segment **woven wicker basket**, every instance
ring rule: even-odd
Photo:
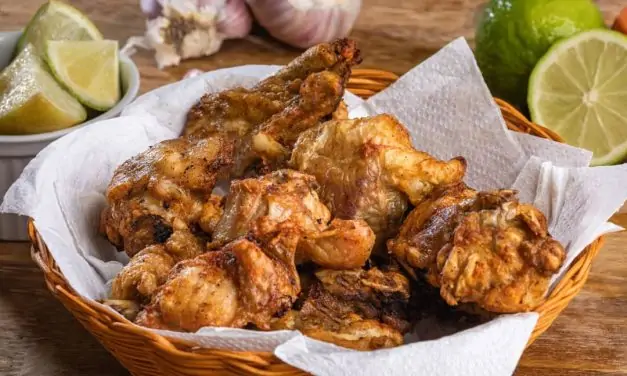
[[[286,364],[269,352],[240,352],[197,348],[193,345],[179,340],[172,340],[150,332],[116,315],[97,303],[83,299],[74,292],[57,266],[47,247],[37,232],[34,223],[29,221],[29,234],[33,243],[32,257],[43,271],[48,288],[81,323],[134,375],[149,376],[190,375],[224,375],[243,374],[273,376],[304,375],[305,373]],[[529,345],[550,326],[559,314],[582,288],[588,276],[592,261],[602,246],[602,238],[590,244],[576,260],[545,302],[534,310],[541,315],[528,343]],[[349,83],[349,91],[365,98],[371,96],[394,82],[399,77],[389,72],[367,69],[356,69]],[[532,134],[540,137],[561,141],[559,136],[544,128],[530,122],[509,104],[497,99],[499,105],[509,128],[516,131]]]

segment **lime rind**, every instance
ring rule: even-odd
[[[29,22],[20,37],[16,46],[16,56],[29,43],[33,44],[38,53],[42,53],[43,45],[47,40],[63,40],[70,39],[99,40],[103,39],[103,35],[88,17],[79,10],[70,5],[60,1],[50,0],[41,6]],[[71,23],[57,26],[65,31],[62,33],[47,24],[49,20],[47,18],[55,18],[55,14],[57,18],[63,19],[72,20]],[[68,24],[76,26],[72,28],[67,28]],[[40,30],[43,28],[47,30]]]
[[[605,44],[613,43],[622,47],[627,52],[627,36],[615,31],[607,29],[596,29],[582,32],[556,43],[547,52],[538,62],[530,76],[528,87],[528,96],[527,101],[532,121],[547,127],[562,135],[567,118],[563,118],[559,124],[553,123],[548,119],[549,115],[542,111],[542,101],[546,99],[543,82],[546,73],[553,65],[561,66],[559,59],[571,49],[577,49],[580,44],[595,39],[601,41]],[[591,162],[592,166],[617,164],[625,160],[627,156],[627,140],[617,140],[607,137],[607,128],[597,130],[606,134],[607,151],[600,155],[595,154]],[[597,88],[600,89],[619,72],[614,72],[603,82],[597,83],[598,72],[594,72],[592,85],[601,85]],[[576,144],[583,144],[584,130],[583,128]],[[549,95],[555,97],[563,94],[554,92]],[[573,93],[570,99],[574,96],[578,98],[582,93]],[[580,81],[582,77],[572,77],[573,81]],[[598,106],[605,107],[600,100]],[[627,116],[624,124],[627,128]],[[614,144],[616,140],[620,143]],[[601,90],[601,95],[605,93]]]

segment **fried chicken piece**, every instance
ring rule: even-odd
[[[129,263],[125,265],[112,281],[111,299],[120,300],[135,300],[141,302],[149,301],[156,290],[165,282],[170,271],[177,262],[195,257],[204,252],[205,245],[199,238],[182,231],[175,231],[164,244],[157,244],[149,246],[132,257]]]
[[[541,303],[552,275],[558,271],[565,257],[565,252],[562,246],[548,234],[546,219],[540,211],[531,205],[518,203],[515,191],[505,190],[489,192],[477,192],[461,184],[443,190],[415,208],[406,219],[397,237],[388,242],[388,249],[402,265],[416,278],[419,271],[426,272],[426,277],[430,284],[440,289],[440,294],[448,304],[472,303],[488,311],[501,313],[527,311]]]
[[[449,186],[445,186],[435,190],[431,196],[413,209],[404,221],[397,236],[387,242],[388,251],[415,277],[414,269],[428,269],[434,266],[437,253],[443,246],[449,242],[453,232],[466,212],[473,210],[493,209],[501,203],[515,199],[515,192],[510,190],[503,190],[491,192],[478,192],[468,187],[463,182]]]
[[[136,323],[143,326],[161,329],[192,332],[207,326],[240,328],[252,324],[262,329],[269,329],[270,318],[290,308],[300,291],[299,280],[293,260],[297,237],[284,233],[262,247],[246,239],[237,240],[216,251],[205,253],[193,259],[182,261],[175,266],[164,285],[160,287],[150,303],[137,316]]]
[[[452,242],[440,251],[437,258],[437,267],[440,272],[437,282],[440,287],[441,296],[452,306],[462,302],[471,302],[488,311],[506,313],[529,311],[541,303],[547,290],[551,276],[559,270],[565,258],[565,251],[561,244],[549,236],[545,216],[533,206],[512,201],[505,203],[496,209],[469,213],[455,230]]]
[[[323,267],[338,269],[357,268],[363,266],[369,257],[374,241],[374,233],[364,221],[335,219],[329,223],[331,216],[326,206],[321,203],[316,192],[317,184],[313,177],[293,170],[279,170],[258,178],[245,179],[232,182],[230,191],[227,197],[223,216],[216,226],[213,236],[213,242],[219,246],[244,236],[250,236],[263,244],[268,234],[272,236],[283,227],[289,227],[298,237],[296,256],[297,263],[312,261]]]
[[[108,206],[103,212],[101,218],[101,230],[114,245],[123,250],[131,257],[149,245],[163,243],[176,231],[181,231],[186,234],[194,235],[199,233],[199,226],[209,230],[214,225],[221,213],[220,199],[211,195],[214,185],[222,170],[231,164],[232,145],[219,136],[205,139],[193,140],[186,138],[163,141],[130,159],[117,168],[106,192]]]
[[[170,271],[175,265],[175,260],[165,249],[164,245],[156,244],[147,247],[136,254],[122,269],[116,276],[112,283],[110,298],[116,300],[142,300],[142,297],[151,297],[157,288],[164,283]]]
[[[352,270],[321,270],[314,273],[326,291],[341,300],[350,303],[357,314],[368,319],[376,319],[390,326],[404,334],[409,331],[410,325],[406,310],[410,295],[410,286],[409,281],[400,271],[390,270],[383,271],[379,268],[374,267],[367,270],[360,269]]]
[[[263,80],[251,89],[239,88],[204,95],[189,111],[184,134],[199,138],[217,135],[225,136],[234,144],[235,160],[232,176],[241,176],[250,165],[261,158],[267,169],[274,169],[289,157],[289,152],[300,133],[329,117],[339,105],[353,65],[360,63],[359,51],[354,41],[346,39],[340,39],[333,43],[323,43],[311,48],[275,74]]]
[[[417,205],[436,187],[462,181],[465,171],[465,161],[459,157],[446,162],[435,159],[428,154],[414,149],[407,131],[393,116],[384,114],[368,118],[329,121],[302,133],[297,142],[290,161],[290,166],[304,172],[315,176],[321,186],[320,194],[323,201],[336,217],[344,219],[365,219],[377,236],[377,242],[381,243],[397,231],[408,205],[408,198],[412,204]]]
[[[281,317],[273,320],[271,327],[275,330],[285,329],[298,330],[310,337],[349,348],[360,350],[370,350],[400,346],[403,342],[403,334],[409,330],[409,324],[406,320],[406,308],[409,297],[409,282],[402,274],[395,272],[383,272],[375,267],[367,271],[363,270],[337,271],[323,269],[315,274],[318,280],[312,287],[300,310],[291,310]]]

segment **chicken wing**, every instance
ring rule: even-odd
[[[314,175],[321,186],[320,192],[322,200],[336,217],[344,219],[364,219],[374,231],[379,244],[397,231],[408,205],[408,199],[414,205],[418,204],[436,187],[461,181],[465,172],[465,161],[460,157],[447,162],[436,160],[428,154],[414,149],[407,131],[393,116],[384,114],[368,118],[345,120],[332,120],[302,133],[297,142],[290,161],[290,166],[308,174]]]
[[[440,289],[440,294],[448,304],[472,303],[485,310],[495,312],[517,312],[530,310],[541,302],[548,287],[550,277],[557,272],[565,257],[564,248],[548,234],[546,220],[542,213],[532,206],[518,202],[514,191],[477,192],[462,185],[458,185],[443,190],[415,208],[406,219],[397,237],[388,242],[388,249],[402,265],[416,277],[419,271],[425,272],[428,282]]]
[[[374,241],[374,233],[364,221],[356,220],[334,220],[330,222],[331,216],[326,206],[321,203],[316,192],[317,184],[313,177],[293,170],[280,170],[257,178],[244,179],[232,182],[225,206],[224,214],[218,223],[213,234],[213,243],[219,246],[244,236],[250,236],[263,244],[268,234],[272,236],[283,227],[290,227],[298,236],[298,245],[296,253],[297,263],[312,261],[324,267],[339,269],[357,268],[363,266],[369,257]]]
[[[214,185],[224,167],[231,164],[232,145],[219,136],[194,141],[186,138],[163,141],[125,162],[117,168],[106,192],[108,206],[103,212],[101,218],[101,230],[113,244],[131,256],[150,245],[164,243],[176,230],[188,235],[198,235],[202,226],[208,231],[216,222],[221,213],[220,199],[211,196]]]
[[[265,79],[251,89],[237,88],[217,93],[206,94],[188,113],[184,135],[202,138],[218,134],[226,137],[234,143],[235,164],[232,172],[233,176],[241,176],[247,167],[260,158],[266,164],[280,165],[282,161],[289,157],[289,152],[300,133],[327,118],[336,110],[342,98],[352,66],[360,62],[359,52],[354,41],[342,39],[332,43],[324,43],[313,47],[273,75]]]
[[[395,272],[384,272],[375,268],[368,270],[356,270],[344,271],[322,270],[316,273],[317,280],[312,286],[300,310],[291,310],[281,317],[273,320],[271,327],[274,330],[286,329],[297,330],[310,337],[357,350],[371,350],[398,346],[403,343],[403,334],[409,330],[409,324],[406,320],[406,309],[409,296],[409,282],[402,274]]]
[[[295,248],[294,236],[281,236],[274,239],[269,246],[262,247],[244,238],[230,243],[220,250],[205,253],[193,259],[183,261],[177,264],[168,277],[167,281],[158,289],[151,302],[137,316],[136,323],[147,327],[171,330],[193,332],[205,326],[228,327],[240,328],[250,324],[262,329],[268,329],[270,320],[274,316],[289,309],[300,291],[299,280],[293,260]]]

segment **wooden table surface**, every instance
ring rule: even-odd
[[[111,376],[128,374],[72,317],[46,290],[41,274],[29,258],[29,245],[24,243],[0,243],[0,375],[49,376],[54,375]],[[606,244],[593,266],[588,283],[548,331],[525,352],[515,375],[627,375],[627,232],[607,236]],[[374,67],[404,73],[456,36],[465,36],[472,42],[475,12],[486,1],[474,0],[364,0],[363,9],[352,35],[359,43],[364,57],[363,67]],[[205,70],[251,63],[284,64],[300,52],[263,37],[244,40],[227,42],[219,53],[211,57],[186,62],[179,67],[162,71],[158,70],[150,53],[141,52],[133,57],[141,72],[141,92],[178,80],[191,67]],[[139,0],[116,0],[96,1],[76,0],[71,2],[86,13],[99,27],[107,38],[119,40],[122,45],[128,37],[143,34],[144,22],[138,7]],[[22,28],[43,0],[2,1],[0,5],[0,32]],[[609,23],[621,8],[622,0],[599,0],[600,4]],[[627,213],[614,215],[613,221],[627,227]]]

